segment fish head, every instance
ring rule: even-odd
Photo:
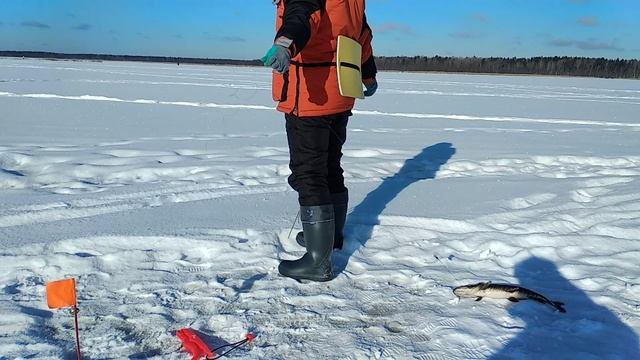
[[[476,284],[461,286],[454,288],[453,291],[455,295],[462,298],[467,297],[476,297],[479,291],[486,288],[487,284],[487,283],[482,282]]]

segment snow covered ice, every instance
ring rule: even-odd
[[[297,258],[304,252],[288,234],[298,209],[295,193],[287,187],[288,155],[283,119],[270,99],[270,71],[262,68],[130,63],[0,59],[0,358],[64,359],[74,357],[73,318],[65,311],[49,311],[44,300],[44,282],[69,277],[77,277],[83,354],[90,359],[154,358],[159,359],[188,359],[173,332],[187,326],[209,335],[212,345],[240,340],[248,330],[258,335],[252,346],[232,354],[235,359],[640,359],[640,85],[638,81],[551,77],[381,73],[379,94],[358,104],[349,125],[344,164],[351,199],[344,250],[334,255],[337,279],[324,284],[300,284],[277,275],[278,260]],[[533,302],[455,299],[452,287],[482,281],[519,284],[566,304],[566,315]]]

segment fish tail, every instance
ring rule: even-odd
[[[527,298],[543,304],[550,304],[554,306],[552,302],[550,300],[543,296],[533,292],[529,294],[527,294]]]
[[[555,307],[558,311],[562,313],[566,313],[566,311],[564,307],[564,303],[556,301],[551,301],[551,305]]]
[[[562,313],[566,313],[566,311],[564,308],[564,303],[562,302],[556,301],[552,301],[545,297],[541,295],[537,294],[530,294],[528,298],[544,304],[547,304],[553,307],[557,310]]]

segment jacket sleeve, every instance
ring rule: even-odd
[[[293,56],[297,55],[305,46],[311,37],[312,33],[316,32],[320,21],[320,12],[324,7],[325,0],[284,0],[285,7],[282,24],[276,35],[276,39],[283,36],[294,41],[290,49]]]
[[[374,57],[371,43],[373,36],[372,31],[367,22],[365,16],[363,20],[363,25],[359,39],[359,43],[361,44],[362,48],[362,76],[363,80],[374,79],[377,73],[377,69]]]

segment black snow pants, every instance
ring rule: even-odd
[[[285,113],[287,138],[289,147],[290,161],[289,166],[292,172],[288,179],[290,186],[297,192],[300,206],[315,206],[332,204],[331,194],[341,193],[347,190],[344,184],[343,170],[340,163],[342,156],[342,146],[346,140],[346,130],[350,111],[338,114],[314,117],[299,117]]]

